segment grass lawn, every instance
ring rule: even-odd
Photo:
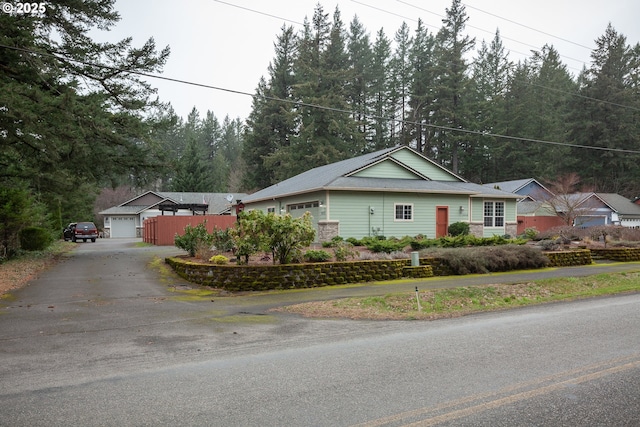
[[[455,317],[479,312],[498,310],[550,302],[640,291],[640,271],[614,274],[604,274],[592,276],[549,279],[531,282],[514,284],[502,284],[440,289],[418,292],[402,293],[371,297],[351,298],[327,301],[305,303],[279,308],[278,311],[300,314],[307,317],[341,318],[387,320],[428,320]]]

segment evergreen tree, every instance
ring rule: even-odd
[[[391,136],[394,144],[409,145],[410,137],[406,124],[408,108],[408,103],[410,98],[409,89],[411,78],[411,71],[409,65],[409,58],[412,42],[408,25],[404,21],[400,28],[395,35],[395,50],[391,61],[392,83],[392,87],[390,103],[393,107],[394,111],[394,125]]]
[[[389,119],[393,117],[393,109],[391,106],[391,79],[390,68],[391,46],[390,40],[386,37],[382,28],[377,33],[373,49],[370,91],[372,99],[370,103],[372,107],[374,133],[370,148],[375,151],[381,149],[392,146],[391,130],[393,126],[393,122]]]
[[[297,130],[297,115],[293,101],[293,92],[296,81],[296,76],[294,72],[294,63],[297,57],[297,39],[292,27],[283,27],[275,45],[276,56],[269,66],[269,82],[261,79],[253,100],[253,107],[247,123],[242,152],[242,158],[247,167],[243,183],[244,187],[249,189],[266,187],[277,182],[277,174],[289,161],[289,150],[294,136]]]
[[[349,67],[351,72],[349,85],[347,86],[346,95],[349,107],[353,112],[352,117],[357,125],[358,132],[364,135],[367,141],[372,140],[372,134],[370,130],[370,122],[369,118],[371,111],[371,106],[369,105],[371,98],[370,94],[372,73],[373,54],[370,41],[369,36],[361,22],[355,16],[350,25],[350,30],[347,43]]]
[[[299,78],[294,93],[296,99],[300,101],[300,126],[297,138],[286,154],[287,161],[279,172],[279,179],[289,177],[313,167],[324,165],[362,153],[365,139],[350,116],[345,89],[350,80],[350,71],[348,67],[348,56],[345,45],[346,33],[337,8],[331,25],[328,20],[328,15],[324,13],[322,6],[317,5],[311,25],[306,21],[300,47],[300,52],[296,66]]]
[[[587,146],[626,150],[637,150],[640,145],[640,99],[638,95],[638,46],[631,48],[626,42],[626,38],[609,25],[604,34],[596,40],[597,47],[592,53],[592,65],[581,78],[580,98],[576,100],[573,107],[572,128],[571,138],[574,143]],[[579,167],[584,180],[589,180],[598,191],[609,192],[618,192],[629,195],[635,195],[639,186],[633,182],[640,177],[637,166],[638,156],[621,152],[576,148],[571,152],[571,158],[575,159],[574,168]]]
[[[421,19],[419,19],[410,51],[410,67],[411,77],[409,85],[409,91],[410,95],[408,117],[410,121],[408,127],[414,147],[417,151],[429,156],[433,155],[431,144],[433,129],[430,125],[435,95],[433,89],[435,85],[435,72],[434,53],[435,37],[429,34]]]
[[[173,191],[180,192],[212,192],[214,188],[215,184],[211,169],[205,153],[200,144],[195,136],[189,136],[187,143],[186,150],[178,162],[178,166],[175,177],[171,186]]]
[[[169,48],[157,52],[154,40],[150,39],[140,48],[132,47],[130,37],[117,43],[97,43],[89,37],[93,29],[108,29],[119,20],[113,0],[89,0],[82,2],[62,0],[48,3],[43,14],[0,14],[0,138],[0,186],[12,187],[18,181],[27,183],[54,212],[62,197],[73,198],[87,193],[76,191],[79,185],[88,185],[95,196],[99,183],[119,180],[122,175],[136,174],[140,171],[162,165],[154,146],[149,138],[150,122],[144,118],[152,103],[153,89],[135,73],[160,72],[168,56]]]
[[[508,88],[509,77],[512,65],[509,61],[500,37],[498,30],[489,45],[483,41],[473,64],[473,83],[475,98],[473,102],[473,117],[474,125],[473,129],[484,134],[504,135],[506,131],[505,117],[506,113],[505,99]],[[465,169],[465,177],[476,182],[488,182],[500,180],[498,170],[503,170],[504,166],[497,155],[497,153],[505,142],[502,138],[482,135],[469,138],[476,140],[473,158],[468,159]]]
[[[447,9],[442,28],[438,32],[436,38],[437,65],[436,74],[437,83],[436,92],[438,103],[434,113],[434,123],[439,127],[437,131],[437,139],[436,160],[443,165],[449,167],[454,173],[458,173],[461,165],[461,153],[468,153],[474,148],[469,144],[470,136],[456,131],[460,129],[469,129],[471,121],[470,102],[472,98],[470,94],[470,80],[467,73],[469,66],[464,56],[474,47],[475,40],[464,34],[465,27],[468,19],[464,5],[458,0],[453,0],[451,7]]]

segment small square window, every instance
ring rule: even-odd
[[[410,204],[395,204],[395,221],[413,221],[413,206]]]

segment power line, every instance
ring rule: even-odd
[[[285,18],[284,18],[264,12],[249,8],[238,5],[220,0],[213,0],[213,1],[233,7],[252,12],[258,14],[281,20],[292,23],[294,24],[303,26],[305,24]]]
[[[442,18],[445,18],[445,16],[428,10],[405,1],[401,0],[395,0],[408,6],[433,14]],[[533,45],[518,40],[501,35],[502,39],[511,41],[537,50],[541,47]],[[465,25],[469,27],[489,34],[495,35],[495,32],[478,27],[470,24]],[[584,61],[566,56],[560,55],[566,58],[578,62],[584,62]],[[542,34],[547,34],[541,31],[540,31]],[[470,7],[474,9],[476,8]]]
[[[586,46],[558,36],[537,29],[504,17],[498,15],[464,3],[465,6],[471,9],[477,10],[478,11],[498,18],[517,25],[540,33],[557,39],[574,45],[580,47],[590,50],[593,50],[593,47]]]
[[[640,154],[640,150],[633,150],[613,148],[567,143],[504,135],[487,132],[456,128],[393,118],[371,115],[365,115],[364,117],[371,119],[422,126],[435,129],[468,134],[479,136],[498,138],[522,142],[529,142],[560,146],[630,154]],[[55,54],[49,53],[38,52],[27,49],[0,44],[1,48],[9,49],[32,54],[51,57],[60,60],[65,60],[76,63],[89,66],[107,69],[112,71],[123,72],[140,76],[182,84],[247,96],[256,97],[257,95],[242,91],[219,87],[207,84],[195,82],[132,70],[126,70],[102,64],[97,64],[71,58],[63,58]],[[284,103],[335,112],[350,114],[354,114],[354,111],[285,99],[263,95],[259,95],[261,98]]]
[[[412,18],[407,18],[394,12],[370,5],[357,0],[351,0],[351,2],[388,14],[410,20],[417,23],[417,20]],[[445,16],[428,10],[423,8],[401,0],[397,0],[397,1],[406,5],[425,12],[444,18]],[[521,41],[501,35],[502,39],[510,41],[538,50],[540,47]],[[495,35],[495,32],[478,27],[466,23],[467,27],[475,29],[479,31],[494,35]],[[584,63],[584,61],[564,55],[560,55],[560,56],[573,61]],[[525,53],[510,49],[511,52],[517,53],[526,57],[530,55]],[[424,25],[435,28],[439,30],[440,28],[433,25],[427,24]],[[579,69],[573,67],[569,67],[575,70],[580,71]]]

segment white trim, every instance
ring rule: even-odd
[[[412,203],[394,203],[394,208],[393,212],[394,218],[394,222],[413,222],[414,220],[414,204]],[[397,207],[402,205],[403,209],[403,218],[398,219],[397,214]],[[405,214],[405,207],[409,206],[410,210],[411,218],[407,219],[404,218]]]

